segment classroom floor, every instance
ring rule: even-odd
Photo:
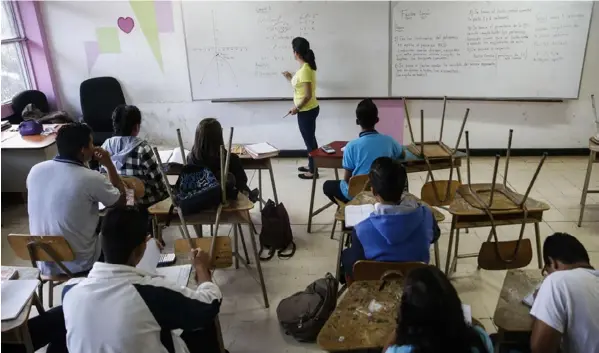
[[[314,218],[312,234],[306,232],[311,182],[298,179],[296,168],[306,161],[299,159],[280,159],[274,161],[274,170],[279,198],[285,205],[290,215],[297,249],[295,256],[288,260],[280,260],[275,257],[269,262],[263,262],[263,269],[271,308],[264,309],[260,287],[244,269],[229,269],[216,271],[215,279],[224,294],[220,318],[226,346],[231,353],[285,352],[302,353],[320,351],[315,344],[299,344],[280,330],[276,315],[276,307],[280,300],[304,288],[313,281],[329,272],[334,274],[338,241],[329,239],[334,209],[330,208]],[[549,157],[546,162],[529,197],[548,203],[551,207],[540,227],[543,239],[554,232],[567,232],[578,237],[590,253],[592,265],[599,266],[599,194],[589,195],[582,228],[576,226],[580,208],[579,203],[588,158],[584,157]],[[457,270],[452,280],[463,302],[472,306],[473,316],[483,323],[491,334],[496,331],[492,319],[506,271],[476,271],[476,258],[459,260]],[[6,240],[6,235],[10,233],[28,233],[27,207],[23,206],[2,209],[2,265],[18,265],[29,266],[27,262],[15,258]],[[512,158],[510,165],[508,182],[517,192],[524,193],[537,166],[540,157]],[[461,236],[460,253],[477,252],[483,240],[488,234],[489,228],[479,228]],[[490,182],[494,160],[490,158],[473,158],[471,173],[473,182]],[[321,170],[317,186],[315,209],[329,201],[322,193],[322,183],[328,179],[334,179],[333,170]],[[445,263],[450,223],[450,216],[440,226],[442,233],[440,241],[441,261]],[[409,174],[410,191],[418,196],[426,173]],[[497,234],[504,239],[517,238],[519,226],[500,227]],[[272,195],[268,173],[263,173],[263,192],[266,199]],[[164,230],[168,245],[172,245],[172,239],[179,236],[178,230],[172,228]],[[598,170],[591,179],[591,188],[599,189],[599,174]],[[258,180],[257,172],[250,171],[251,187],[257,187]],[[257,205],[253,212],[253,218],[259,230],[260,218]],[[448,170],[434,173],[437,179],[448,178]],[[533,226],[526,228],[526,236],[534,241]],[[536,268],[537,261],[535,256],[528,268]],[[231,230],[226,225],[220,234],[226,234]],[[501,164],[498,182],[502,181],[503,169]],[[60,301],[58,286],[54,301]],[[462,167],[462,175],[466,178],[466,168]]]

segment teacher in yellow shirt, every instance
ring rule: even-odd
[[[288,112],[292,115],[297,115],[299,128],[307,149],[308,153],[318,148],[315,134],[316,126],[316,119],[319,114],[319,104],[316,98],[316,71],[317,69],[314,52],[310,49],[310,44],[305,38],[297,37],[292,40],[292,46],[295,58],[300,63],[300,69],[293,75],[289,72],[282,73],[292,84],[294,91],[294,107]],[[312,158],[309,157],[309,162],[307,167],[303,166],[297,169],[302,173],[298,175],[300,179],[310,179],[318,177],[318,172],[315,168]]]

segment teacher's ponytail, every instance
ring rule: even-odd
[[[310,48],[310,44],[305,38],[301,37],[297,37],[292,40],[292,47],[294,52],[298,54],[298,56],[310,66],[312,70],[317,70],[317,64],[316,66],[315,56],[314,52]]]
[[[315,59],[315,55],[313,51],[314,50],[309,49],[307,54],[306,55],[303,59],[308,63],[312,70],[316,71],[317,69],[317,67]]]

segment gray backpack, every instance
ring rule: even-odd
[[[336,307],[338,288],[338,282],[334,276],[327,272],[326,277],[317,280],[308,286],[304,291],[298,292],[287,298],[281,300],[277,308],[277,317],[286,334],[292,336],[297,340],[301,342],[314,342],[325,323]]]

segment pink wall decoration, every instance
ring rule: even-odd
[[[134,20],[130,17],[119,17],[117,21],[118,28],[122,31],[127,34],[131,32],[133,30],[135,23],[134,25]]]

